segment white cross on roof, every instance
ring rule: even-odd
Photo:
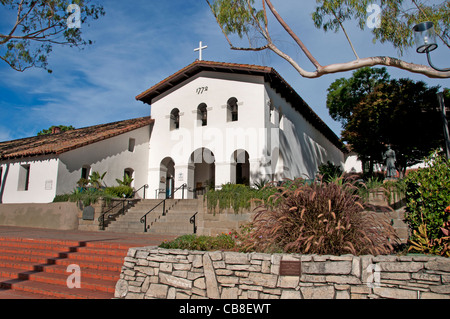
[[[199,52],[199,61],[202,61],[202,53],[203,49],[205,49],[208,47],[206,46],[202,46],[202,41],[200,41],[199,46],[199,48],[195,49],[194,52],[200,51]]]

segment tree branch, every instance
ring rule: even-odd
[[[214,15],[219,26],[229,45],[232,50],[249,51],[261,51],[265,50],[269,48],[269,46],[267,45],[260,47],[255,48],[251,47],[246,48],[242,47],[235,47],[225,31],[220,23],[218,18],[214,12],[213,8],[209,1],[207,0],[206,1],[210,7],[211,10]],[[267,38],[263,33],[263,36],[267,39],[269,39],[271,37]]]
[[[35,64],[34,62],[30,65],[26,67],[23,68],[17,67],[2,56],[0,56],[0,59],[7,63],[13,70],[20,72],[24,72],[26,70],[35,66]]]
[[[268,6],[272,13],[278,21],[288,33],[296,42],[311,62],[317,69],[321,67],[321,65],[320,64],[310,52],[304,44],[300,39],[293,31],[289,26],[282,18],[276,10],[270,0],[265,0]]]
[[[18,14],[17,19],[15,24],[13,28],[9,34],[11,37],[17,28],[25,19],[32,11],[36,5],[36,2],[32,2],[28,11],[24,16],[20,18],[20,14],[22,11],[22,6],[24,1],[21,1],[20,5],[19,3]]]
[[[332,12],[338,22],[346,37],[357,60],[359,57],[349,36],[346,31],[346,30],[343,25],[341,21],[338,17],[333,9],[331,9]]]
[[[273,6],[270,0],[264,0],[278,21],[296,42],[305,54],[317,69],[311,72],[304,69],[290,56],[281,50],[270,40],[270,36],[268,32],[261,32],[267,41],[266,45],[257,48],[247,47],[249,48],[235,47],[222,26],[209,1],[206,0],[212,11],[222,31],[232,50],[251,51],[260,51],[269,49],[292,65],[299,73],[302,77],[309,78],[317,78],[329,74],[351,71],[365,67],[382,66],[393,67],[414,73],[421,74],[431,78],[450,78],[450,72],[444,72],[438,71],[428,66],[406,62],[396,58],[385,56],[380,56],[364,58],[359,58],[355,51],[356,60],[343,63],[336,63],[325,66],[321,66],[318,62],[299,38],[280,16]],[[347,37],[350,44],[351,40]],[[258,26],[262,29],[260,25]]]
[[[379,56],[375,57],[370,57],[344,63],[337,63],[321,67],[314,72],[306,72],[301,69],[296,69],[303,77],[310,78],[317,78],[324,75],[355,70],[363,67],[382,66],[393,67],[414,73],[425,75],[431,78],[450,78],[450,72],[443,72],[437,71],[430,67],[422,65],[406,62],[396,58],[384,56]]]

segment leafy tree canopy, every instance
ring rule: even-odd
[[[339,31],[343,22],[350,20],[354,20],[357,24],[359,28],[364,29],[371,14],[375,20],[376,8],[369,6],[375,4],[379,6],[380,20],[379,28],[376,27],[372,28],[373,42],[390,43],[397,49],[400,56],[408,49],[414,46],[414,40],[413,27],[417,24],[426,21],[430,21],[434,23],[436,32],[445,45],[450,49],[450,1],[444,1],[438,4],[433,4],[429,1],[419,0],[380,0],[317,0],[317,5],[316,10],[312,15],[314,23],[317,28],[321,28],[325,31]]]
[[[373,68],[365,67],[354,72],[351,78],[340,78],[333,82],[328,89],[327,104],[330,115],[334,120],[339,121],[345,126],[345,125],[351,117],[354,107],[365,97],[370,93],[374,91],[377,86],[390,80],[390,76],[385,68]]]
[[[46,129],[43,130],[38,133],[37,136],[40,136],[52,134],[54,128],[58,128],[63,132],[76,129],[72,126],[67,126],[61,125],[59,126],[51,126],[50,128]]]
[[[89,20],[95,20],[104,15],[105,13],[102,6],[91,4],[89,0],[41,0],[37,1],[15,0],[0,0],[0,10],[7,11],[8,15],[15,16],[15,21],[5,33],[0,32],[0,59],[7,63],[10,67],[17,71],[23,72],[27,69],[34,67],[46,69],[50,73],[52,72],[48,67],[48,57],[52,50],[53,45],[67,45],[80,48],[93,43],[83,38],[81,28],[73,27],[69,27],[75,20],[71,19],[79,16],[81,25],[88,25]],[[76,6],[68,7],[75,4]]]
[[[351,144],[353,150],[358,153],[361,160],[373,163],[382,163],[382,155],[385,151],[387,145],[391,145],[397,155],[397,167],[402,173],[408,167],[421,162],[429,153],[443,145],[443,135],[442,122],[437,95],[439,87],[429,87],[422,81],[415,82],[409,79],[389,80],[379,85],[355,106],[342,134],[344,140]]]

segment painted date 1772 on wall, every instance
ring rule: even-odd
[[[196,89],[196,93],[199,95],[200,95],[208,91],[208,87],[206,86],[204,87],[200,87]]]

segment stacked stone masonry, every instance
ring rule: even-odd
[[[115,298],[128,299],[295,299],[373,299],[382,298],[405,299],[450,299],[450,259],[417,255],[413,256],[355,256],[351,255],[335,256],[248,253],[224,252],[207,252],[163,249],[155,247],[131,248],[125,259],[120,278],[116,286]],[[301,261],[301,276],[280,276],[280,263],[284,261]]]

